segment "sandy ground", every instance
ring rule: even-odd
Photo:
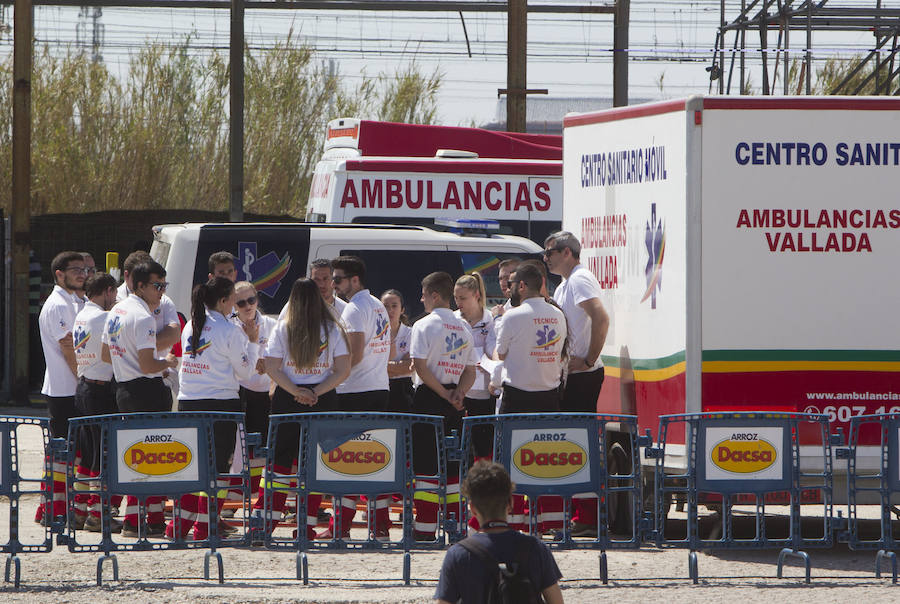
[[[62,545],[50,553],[21,553],[22,585],[17,592],[9,583],[0,583],[0,598],[4,602],[127,602],[131,604],[184,601],[263,602],[429,602],[434,592],[443,552],[412,552],[412,585],[403,586],[401,553],[309,553],[310,584],[305,586],[295,578],[295,556],[290,552],[272,552],[259,549],[223,549],[225,583],[203,580],[204,550],[158,552],[118,553],[120,581],[112,581],[111,566],[105,567],[103,587],[95,587],[97,553],[69,553]],[[564,578],[561,584],[567,602],[593,602],[611,598],[624,602],[656,600],[674,602],[734,602],[736,597],[753,602],[788,600],[792,603],[892,600],[900,591],[887,579],[874,578],[874,552],[854,552],[841,545],[828,550],[810,550],[813,584],[803,583],[803,569],[792,562],[785,570],[785,579],[776,579],[777,551],[723,551],[699,554],[700,585],[693,585],[688,577],[688,552],[678,549],[660,550],[646,546],[637,551],[609,551],[608,558],[610,584],[604,587],[600,580],[597,551],[556,551],[555,556]],[[37,476],[43,447],[33,431],[21,437],[20,448],[27,475]],[[30,541],[40,541],[43,529],[32,521],[39,497],[28,495],[22,498],[20,533]],[[6,498],[0,498],[0,543],[7,542],[9,507]],[[19,415],[40,415],[38,409],[17,410]],[[354,537],[362,537],[363,529],[354,529]],[[678,514],[673,514],[673,523],[679,523]],[[79,532],[88,541],[93,535]]]

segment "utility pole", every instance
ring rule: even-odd
[[[229,222],[243,222],[243,195],[244,189],[243,166],[243,157],[244,66],[243,54],[244,40],[244,0],[231,0],[230,64],[230,168],[229,172],[230,188],[230,199]]]
[[[102,62],[102,58],[101,49],[103,44],[105,32],[105,27],[100,21],[102,14],[102,8],[98,7],[89,7],[83,6],[79,11],[78,22],[76,26],[76,42],[80,48],[90,45],[92,50],[91,59],[93,63]]]
[[[629,36],[630,6],[630,0],[616,0],[614,20],[613,87],[613,106],[628,106],[628,58]]]
[[[12,344],[10,348],[12,373],[9,380],[12,400],[20,404],[28,403],[29,375],[29,323],[28,318],[29,252],[31,244],[30,220],[31,216],[31,97],[33,18],[31,0],[14,0],[14,37],[12,159],[12,198],[11,227],[12,282],[11,311]]]
[[[508,0],[508,34],[507,57],[507,132],[525,132],[526,128],[527,42],[527,0]]]

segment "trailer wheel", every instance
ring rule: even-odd
[[[632,507],[631,503],[632,495],[627,492],[616,492],[610,497],[608,507],[608,524],[610,532],[621,535],[631,535],[633,531]],[[609,450],[608,457],[608,474],[613,475],[629,474],[631,470],[628,456],[623,446],[619,443],[613,443]],[[629,481],[621,479],[610,479],[610,486],[627,486]]]

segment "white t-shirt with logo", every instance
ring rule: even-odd
[[[205,322],[202,328],[196,351],[192,346],[193,321],[188,321],[181,334],[182,358],[179,374],[180,389],[178,395],[178,400],[215,399],[224,400],[238,398],[238,379],[247,379],[256,372],[256,362],[259,357],[259,343],[250,342],[243,330],[217,311],[207,309]]]
[[[424,359],[428,368],[442,385],[458,384],[461,375],[466,366],[475,364],[473,338],[465,322],[457,318],[449,308],[438,308],[415,323],[412,328],[410,349],[412,359]],[[417,376],[416,383],[421,384],[421,379]]]
[[[410,348],[411,328],[403,323],[400,323],[397,333],[393,340],[393,350],[394,354],[390,361],[401,361],[409,358]],[[389,379],[408,379],[412,376],[397,376]]]
[[[588,300],[601,297],[601,288],[595,276],[586,268],[579,263],[573,269],[568,279],[564,279],[556,289],[553,297],[563,311],[568,322],[569,338],[569,357],[575,357],[586,358],[590,348],[592,322],[589,315],[578,305]],[[594,366],[584,371],[591,371],[602,366],[602,361],[599,354]]]
[[[348,334],[363,333],[365,341],[362,360],[352,368],[349,376],[337,389],[338,394],[386,390],[390,389],[387,368],[390,355],[390,321],[386,310],[381,301],[370,294],[368,289],[363,289],[355,294],[344,308],[341,319]]]
[[[259,328],[259,336],[257,341],[260,353],[264,354],[270,337],[278,321],[272,317],[263,314],[257,311],[255,321]],[[255,392],[268,392],[271,385],[271,379],[266,373],[260,374],[254,370],[248,379],[239,379],[240,386]],[[241,320],[238,316],[233,316],[230,320],[241,329],[243,329]]]
[[[148,375],[141,371],[138,359],[138,351],[145,349],[156,350],[156,322],[146,302],[137,295],[130,295],[111,309],[107,315],[107,319],[103,334],[103,342],[108,345],[116,381],[121,383],[144,377],[161,377],[162,371]]]
[[[559,386],[562,369],[561,351],[567,334],[566,319],[562,311],[547,302],[541,297],[534,297],[523,300],[521,304],[505,313],[497,339],[497,354],[505,355],[504,366],[505,370],[504,383],[521,390],[533,392],[551,390]]]
[[[56,284],[42,307],[39,317],[39,326],[46,367],[41,394],[52,397],[63,397],[74,396],[77,385],[77,381],[62,353],[59,341],[72,332],[77,312],[77,297]]]
[[[101,357],[103,335],[108,312],[95,303],[89,300],[75,318],[73,337],[73,342],[76,356],[78,377],[84,377],[88,379],[104,381],[110,381],[113,376],[113,369],[111,364],[103,361]]]
[[[269,339],[265,353],[265,357],[282,359],[282,370],[294,384],[300,385],[319,384],[328,378],[333,372],[333,361],[335,357],[349,355],[347,344],[338,324],[330,321],[327,334],[323,326],[320,333],[320,339],[319,355],[315,363],[312,367],[297,369],[290,355],[287,325],[285,321],[278,321]]]
[[[496,336],[494,319],[489,310],[484,309],[482,318],[472,326],[462,315],[461,310],[457,310],[453,313],[468,327],[473,339],[474,353],[473,362],[477,365],[483,354],[492,359],[496,343]],[[491,395],[488,389],[490,378],[489,374],[480,367],[476,367],[476,376],[472,387],[465,396],[472,399],[481,400],[489,399]]]
[[[157,334],[170,324],[180,325],[180,322],[175,304],[166,294],[163,294],[159,304],[152,314],[156,324]],[[117,290],[117,303],[123,300],[133,293],[128,290],[124,281]],[[161,356],[167,354],[168,350],[164,351],[159,351]]]

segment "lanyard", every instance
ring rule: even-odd
[[[489,521],[482,525],[482,528],[486,529],[505,528],[509,528],[508,522],[504,521],[496,520],[492,520],[494,521]]]

